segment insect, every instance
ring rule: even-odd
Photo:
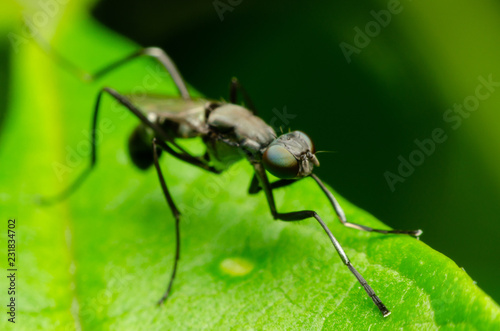
[[[273,219],[290,222],[314,218],[320,224],[343,262],[362,286],[385,318],[390,312],[367,282],[355,268],[339,243],[322,219],[314,210],[301,210],[283,213],[277,209],[272,191],[310,177],[316,182],[320,189],[327,197],[340,221],[344,226],[363,231],[391,234],[404,234],[416,237],[422,234],[422,230],[389,230],[375,229],[348,221],[343,210],[333,195],[313,171],[319,165],[314,144],[311,138],[303,132],[295,131],[279,135],[257,115],[250,98],[237,79],[233,78],[231,82],[229,102],[191,97],[184,81],[175,64],[161,48],[149,47],[137,51],[122,59],[107,66],[93,75],[86,75],[86,80],[95,80],[139,57],[145,56],[155,58],[171,76],[179,92],[179,96],[168,97],[159,95],[141,96],[142,103],[133,95],[124,95],[109,87],[102,88],[97,96],[92,119],[92,148],[89,168],[84,172],[65,190],[55,197],[45,200],[45,203],[53,203],[66,198],[80,186],[91,172],[97,163],[96,142],[96,129],[102,96],[108,94],[132,113],[140,122],[130,137],[128,147],[130,156],[134,164],[141,169],[147,169],[154,166],[166,201],[175,219],[176,243],[175,257],[171,275],[166,290],[157,303],[162,305],[170,295],[177,272],[180,250],[180,229],[181,215],[169,190],[158,159],[163,151],[187,163],[213,173],[218,174],[227,169],[238,160],[245,159],[252,165],[254,172],[248,192],[254,194],[264,191]],[[178,139],[200,137],[206,146],[206,152],[202,155],[192,155],[178,144]],[[59,62],[73,71],[82,74],[70,62],[50,50]],[[242,95],[248,108],[237,104],[238,92]],[[280,179],[271,183],[268,178],[267,171]]]

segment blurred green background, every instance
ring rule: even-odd
[[[214,98],[227,97],[229,78],[237,76],[250,94],[262,117],[269,122],[276,117],[275,109],[297,116],[282,126],[307,132],[314,140],[318,149],[337,152],[319,155],[322,166],[316,172],[341,194],[394,228],[424,229],[423,241],[454,260],[496,301],[500,301],[500,289],[497,284],[500,274],[498,242],[500,238],[500,152],[500,89],[494,92],[455,130],[442,118],[445,112],[474,93],[479,83],[478,76],[489,77],[500,82],[500,4],[494,1],[466,2],[401,1],[389,22],[370,38],[370,43],[347,61],[339,45],[344,42],[355,46],[356,27],[364,31],[367,24],[375,20],[372,11],[386,10],[394,1],[368,1],[352,4],[344,1],[318,2],[212,1],[191,1],[175,2],[155,0],[133,1],[104,0],[97,4],[94,14],[101,22],[145,46],[160,46],[170,54],[189,83],[206,96]],[[430,138],[434,128],[443,128],[448,137],[403,183],[397,183],[392,193],[383,175],[387,171],[397,173],[400,154],[405,158],[417,148],[413,140]],[[10,55],[8,40],[4,38],[0,45],[0,120],[5,119],[9,87],[7,83]],[[58,44],[61,53],[70,54],[72,50]],[[227,6],[221,18],[215,6],[222,10],[221,2]],[[92,49],[89,56],[97,57],[100,49]]]

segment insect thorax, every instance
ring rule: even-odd
[[[268,146],[276,137],[275,131],[261,119],[245,108],[234,104],[221,104],[211,111],[208,117],[207,122],[210,132],[205,139],[208,151],[213,161],[220,167],[227,168],[235,162],[244,157],[260,158],[262,149]]]

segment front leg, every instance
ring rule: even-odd
[[[407,234],[416,237],[420,236],[422,234],[422,230],[388,230],[376,229],[372,228],[362,225],[354,223],[348,222],[344,212],[340,205],[332,194],[315,174],[309,175],[315,180],[327,197],[332,205],[340,221],[344,226],[352,228],[359,230],[370,232],[374,232],[386,234]]]
[[[293,212],[283,213],[278,212],[276,208],[271,186],[262,163],[258,162],[257,163],[253,163],[254,169],[260,184],[264,191],[272,214],[274,218],[284,221],[298,221],[310,218],[315,218],[322,227],[330,239],[333,245],[343,262],[357,279],[383,315],[385,317],[389,316],[390,312],[376,294],[359,272],[353,266],[340,244],[333,235],[327,226],[316,212],[311,210],[305,210]]]

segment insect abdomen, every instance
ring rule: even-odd
[[[131,159],[136,166],[141,169],[144,170],[148,169],[154,162],[153,155],[152,146],[151,142],[152,138],[145,127],[141,125],[136,127],[130,136],[128,143],[129,152]],[[161,153],[161,150],[158,150],[158,153]]]

